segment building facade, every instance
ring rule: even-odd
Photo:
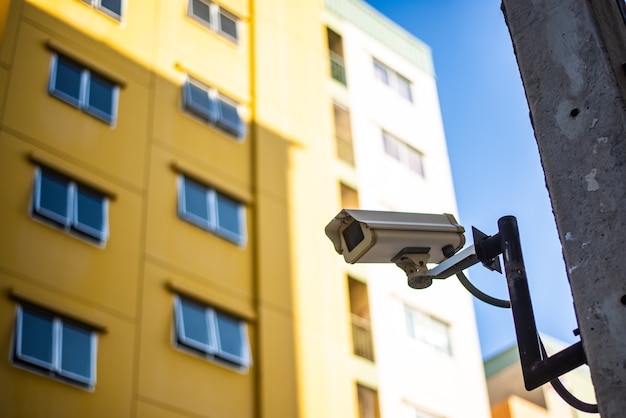
[[[514,345],[489,359],[484,364],[493,418],[579,418],[597,416],[597,414],[586,413],[573,408],[563,401],[550,384],[543,385],[531,391],[525,391],[522,372],[517,346]],[[583,366],[563,375],[560,379],[568,391],[583,402],[595,404],[596,402],[588,366]],[[542,339],[548,354],[552,355],[566,348],[566,344],[542,334]]]
[[[322,231],[341,206],[429,212],[454,212],[454,199],[429,50],[360,1],[174,0],[13,0],[0,4],[0,170],[2,174],[0,214],[0,329],[4,342],[0,347],[0,408],[5,416],[259,417],[434,416],[438,417],[489,416],[470,299],[451,283],[440,283],[421,293],[408,291],[398,268],[343,266]],[[460,397],[456,407],[447,401],[451,392]]]
[[[431,213],[456,213],[456,206],[430,48],[361,2],[327,0],[326,20],[331,62],[331,79],[327,86],[329,101],[333,106],[338,159],[334,165],[340,187],[343,207],[395,211]],[[353,370],[358,391],[361,417],[488,417],[489,410],[483,373],[477,360],[480,355],[471,297],[455,280],[437,281],[429,289],[415,290],[408,287],[405,272],[393,265],[344,265],[344,276],[348,283],[353,335]]]

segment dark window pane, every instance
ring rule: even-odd
[[[186,109],[203,118],[209,120],[215,120],[214,113],[207,91],[191,83],[186,83],[184,91],[184,100]]]
[[[96,116],[104,117],[108,120],[112,119],[114,108],[114,95],[115,85],[109,81],[92,74],[90,80],[89,87],[88,108],[95,109],[97,114]]]
[[[219,228],[226,230],[238,236],[242,235],[241,234],[240,207],[239,203],[225,196],[219,195],[217,199],[218,223]]]
[[[244,344],[240,327],[240,321],[236,319],[220,313],[217,316],[217,324],[220,343],[220,351],[229,354],[238,358],[243,359],[245,353],[244,348]]]
[[[210,336],[207,322],[206,309],[205,307],[187,300],[181,300],[181,306],[183,329],[182,328],[183,335],[186,339],[190,339],[205,345],[211,345]]]
[[[191,214],[204,220],[209,221],[209,211],[207,199],[207,194],[208,192],[206,187],[195,182],[185,177],[184,182],[184,194],[185,214]]]
[[[192,0],[192,11],[193,15],[208,23],[211,21],[210,16],[210,10],[208,5],[198,0]]]
[[[68,99],[74,99],[76,106],[80,98],[81,76],[82,68],[76,64],[62,57],[57,57],[56,72],[53,82],[54,84],[53,91],[62,93]]]
[[[65,219],[65,223],[69,217],[68,197],[69,193],[69,182],[44,172],[42,172],[40,177],[39,204],[39,208],[53,213],[53,214]],[[49,214],[44,214],[42,214],[49,217]],[[61,221],[59,219],[54,220]]]
[[[88,191],[83,189],[78,189],[76,200],[76,223],[90,228],[94,230],[103,232],[104,226],[104,198]]]
[[[219,99],[220,113],[220,117],[218,123],[219,125],[235,135],[239,136],[242,132],[241,120],[237,111],[237,107],[229,103]]]
[[[62,330],[62,338],[61,371],[68,372],[90,379],[92,378],[92,345],[91,332],[83,329],[66,324],[64,324]]]
[[[351,143],[352,141],[350,115],[350,111],[334,103],[333,108],[334,121],[335,135],[340,140]]]
[[[122,0],[101,0],[101,7],[110,11],[116,15],[121,17]]]
[[[235,20],[224,14],[220,12],[220,30],[224,33],[228,35],[236,40],[237,38],[237,24]]]
[[[51,368],[53,360],[52,355],[53,333],[53,323],[51,318],[32,311],[24,310],[22,312],[21,337],[21,344],[18,348],[18,355],[31,357],[48,364]]]
[[[363,386],[357,384],[358,412],[358,418],[378,418],[380,415],[378,401],[378,396],[376,391]]]

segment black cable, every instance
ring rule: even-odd
[[[582,401],[569,392],[558,378],[557,378],[550,381],[550,383],[554,389],[564,401],[574,408],[583,412],[590,413],[599,413],[598,404],[592,404]]]
[[[497,307],[506,308],[510,308],[511,306],[510,301],[501,299],[495,298],[484,293],[477,288],[470,282],[462,271],[456,274],[457,277],[463,286],[474,296],[482,301],[486,303]]]
[[[582,401],[576,397],[570,392],[567,389],[563,384],[558,377],[550,381],[550,383],[559,396],[568,404],[572,407],[583,412],[590,413],[597,413],[599,412],[597,404],[592,404]],[[541,340],[540,336],[538,336],[540,346],[544,359],[548,357],[544,346]]]

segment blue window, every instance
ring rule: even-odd
[[[194,18],[214,32],[218,33],[233,42],[238,43],[238,18],[215,3],[207,0],[191,0],[188,9],[188,15]]]
[[[60,55],[53,55],[52,66],[48,89],[50,94],[111,125],[115,122],[119,87],[113,82],[94,73],[82,65],[70,59]]]
[[[35,183],[32,210],[33,216],[99,244],[104,244],[108,236],[108,199],[103,195],[60,174],[39,166],[35,173]]]
[[[243,369],[250,367],[251,359],[247,334],[247,324],[242,320],[201,303],[187,298],[176,296],[175,301],[176,340],[179,345],[190,349],[212,359]]]
[[[244,245],[246,240],[245,227],[245,208],[241,203],[213,189],[185,176],[180,176],[179,181],[179,216],[184,219],[202,228],[214,233],[240,245]]]
[[[245,124],[240,116],[237,103],[216,91],[215,89],[205,86],[193,79],[188,79],[183,88],[183,107],[189,112],[241,140],[245,135]]]
[[[18,306],[14,342],[13,359],[15,363],[60,379],[91,388],[95,385],[97,336],[94,330],[84,325],[58,316],[50,312],[32,306]]]
[[[121,20],[122,14],[122,0],[84,0],[82,1],[90,5],[94,8],[111,17],[117,20]]]

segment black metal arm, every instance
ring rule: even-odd
[[[478,259],[485,264],[492,263],[495,258],[502,254],[516,333],[525,388],[530,391],[586,363],[582,342],[578,342],[556,354],[549,356],[543,354],[534,316],[525,268],[522,256],[521,246],[516,218],[512,216],[507,216],[499,219],[498,223],[499,233],[492,236],[483,236],[480,242],[474,242]]]

